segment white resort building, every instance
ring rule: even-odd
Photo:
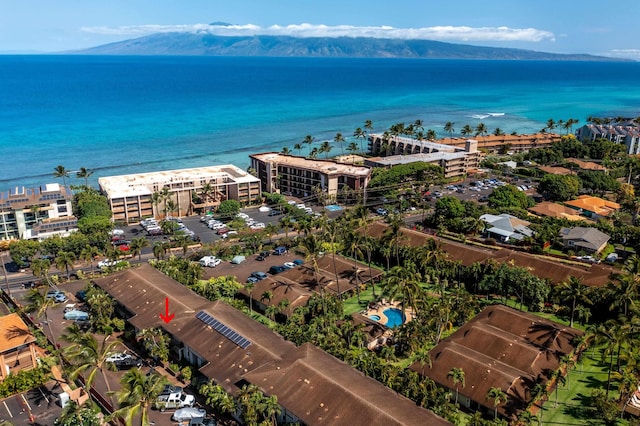
[[[77,220],[73,215],[71,203],[73,196],[66,188],[56,183],[52,183],[36,188],[17,187],[5,192],[0,192],[0,240],[23,239],[43,239],[56,234],[66,236],[77,229]]]
[[[98,179],[100,190],[108,198],[114,221],[130,223],[149,217],[162,217],[166,215],[182,216],[192,214],[198,209],[218,206],[222,201],[233,199],[245,204],[261,196],[260,180],[243,170],[233,165],[214,166],[105,177]]]

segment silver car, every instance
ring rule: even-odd
[[[172,420],[180,422],[197,418],[203,418],[207,415],[206,410],[198,408],[192,407],[185,407],[187,408],[182,408],[175,411],[172,417]]]

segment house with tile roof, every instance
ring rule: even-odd
[[[500,388],[507,396],[507,402],[497,407],[499,414],[508,419],[513,419],[526,408],[533,398],[531,391],[537,383],[544,385],[551,379],[551,373],[558,369],[563,356],[570,355],[574,352],[573,340],[584,332],[542,318],[537,316],[501,305],[494,305],[488,307],[429,352],[431,365],[415,362],[410,367],[414,372],[432,378],[437,384],[455,392],[455,386],[447,374],[454,368],[462,368],[465,375],[465,386],[458,388],[460,405],[471,409],[493,413],[494,409],[493,402],[487,399],[487,393],[492,388]]]
[[[575,227],[571,228],[563,227],[560,231],[560,236],[566,248],[576,251],[584,251],[589,253],[598,254],[605,248],[610,238],[610,236],[594,228],[588,227]]]
[[[483,214],[479,219],[486,223],[485,232],[488,237],[497,239],[504,242],[519,241],[527,237],[531,237],[533,235],[533,231],[527,226],[531,223],[508,214],[494,215],[490,214]]]
[[[621,208],[620,204],[608,200],[593,196],[587,195],[582,195],[574,200],[566,201],[564,204],[569,207],[576,210],[585,216],[593,219],[594,220],[608,216]]]
[[[5,379],[10,374],[15,374],[22,370],[28,370],[36,367],[37,363],[36,340],[26,324],[17,313],[12,313],[7,315],[0,317],[0,381]]]
[[[538,216],[551,217],[559,219],[566,219],[572,221],[585,221],[590,220],[582,216],[581,216],[573,209],[558,203],[548,201],[544,201],[528,209],[528,211]]]

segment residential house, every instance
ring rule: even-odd
[[[551,217],[559,219],[566,219],[572,221],[584,221],[589,219],[577,214],[575,210],[558,203],[548,201],[544,201],[528,209],[531,212],[539,216]]]
[[[485,233],[488,237],[497,239],[504,242],[519,241],[532,236],[534,232],[527,226],[531,223],[508,214],[494,215],[490,214],[483,214],[479,219],[486,223]]]
[[[580,212],[583,215],[594,220],[607,217],[612,213],[620,209],[621,208],[620,204],[594,196],[584,195],[580,195],[577,199],[564,202],[565,205]]]
[[[537,168],[541,171],[548,174],[559,175],[569,175],[573,172],[569,169],[564,167],[552,166],[538,166]]]
[[[584,161],[579,159],[573,158],[567,158],[565,161],[569,163],[574,164],[583,170],[596,171],[600,171],[605,172],[608,170],[602,165],[594,162],[588,161]]]
[[[463,369],[466,385],[457,387],[459,404],[472,410],[479,410],[493,414],[495,406],[487,397],[490,388],[499,388],[507,395],[507,401],[497,407],[498,414],[508,419],[515,419],[533,399],[532,390],[536,384],[546,385],[551,378],[551,374],[559,368],[562,358],[574,352],[573,340],[584,332],[542,318],[535,315],[500,305],[494,305],[488,307],[429,352],[431,363],[414,362],[410,367],[413,371],[432,379],[439,385],[448,389],[455,395],[456,387],[449,375],[453,368]]]
[[[605,248],[610,238],[608,235],[594,228],[588,227],[577,227],[569,228],[563,227],[560,231],[560,235],[566,248],[576,251],[584,251],[589,253],[598,254]]]
[[[27,326],[17,313],[13,313],[0,317],[0,380],[4,380],[10,374],[14,374],[22,370],[26,370],[34,368],[38,366],[36,347],[36,339]]]
[[[577,138],[582,141],[593,140],[600,138],[604,138],[616,143],[625,145],[627,154],[632,155],[640,154],[640,128],[637,123],[631,122],[626,123],[618,123],[615,125],[587,124],[577,129],[576,134]]]

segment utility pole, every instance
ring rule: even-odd
[[[7,273],[4,258],[5,254],[3,251],[2,256],[0,256],[0,263],[2,263],[2,266],[5,280],[6,290],[9,297],[10,299],[11,297],[11,292],[9,284],[8,277]]]

